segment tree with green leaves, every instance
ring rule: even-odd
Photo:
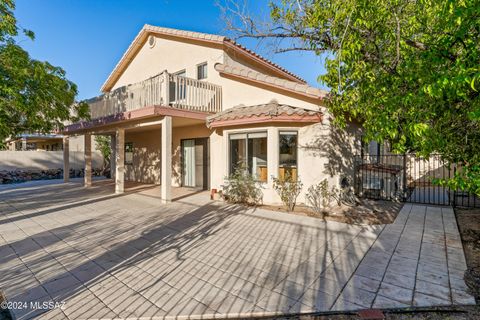
[[[76,103],[75,98],[77,94],[77,86],[66,78],[66,73],[62,68],[54,66],[49,63],[32,59],[26,51],[18,45],[16,38],[22,34],[34,41],[34,35],[32,31],[20,28],[14,15],[15,4],[13,0],[0,0],[0,145],[4,142],[6,138],[13,137],[22,133],[48,133],[62,128],[65,122],[88,118],[89,111],[87,103]]]
[[[326,58],[326,73],[319,76],[319,80],[330,88],[329,99],[325,102],[335,117],[335,123],[341,126],[354,117],[363,123],[366,141],[389,141],[393,150],[398,153],[413,152],[426,157],[433,153],[440,153],[448,163],[460,164],[455,178],[443,182],[453,188],[458,188],[480,194],[480,0],[284,0],[270,2],[270,19],[261,20],[251,15],[234,1],[228,1],[222,6],[227,26],[237,38],[247,37],[272,41],[276,52],[299,50],[312,51]]]
[[[111,142],[111,137],[106,135],[95,135],[95,137],[96,149],[100,151],[102,155],[103,159],[103,169],[109,169],[111,165],[110,161],[111,153],[112,155]]]

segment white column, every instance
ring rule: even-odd
[[[274,127],[270,127],[268,130],[268,135],[267,139],[268,139],[267,157],[268,183],[270,187],[273,182],[272,176],[276,178],[278,177],[279,159],[279,134],[278,129]]]
[[[70,169],[69,158],[69,137],[67,136],[63,136],[63,176],[64,182],[68,182],[69,180],[69,173]]]
[[[124,192],[124,174],[125,170],[124,165],[124,158],[125,130],[124,128],[118,128],[116,132],[115,143],[116,143],[115,154],[115,193],[120,194]]]
[[[110,174],[112,179],[116,178],[115,177],[116,167],[116,135],[111,135],[111,142],[110,146],[111,150],[110,161]]]
[[[22,139],[22,151],[26,151],[27,149],[27,139],[28,138],[24,137]]]
[[[86,133],[84,136],[84,157],[85,161],[84,178],[84,186],[86,187],[90,187],[92,183],[92,163],[91,144],[92,138],[91,134]]]
[[[172,120],[171,116],[165,116],[162,121],[161,130],[161,198],[163,203],[171,202],[171,187],[172,165]]]

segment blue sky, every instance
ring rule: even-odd
[[[126,49],[144,24],[148,24],[216,34],[224,34],[224,25],[220,18],[220,10],[215,5],[214,0],[195,1],[187,0],[71,0],[17,0],[15,13],[20,26],[35,31],[36,38],[33,42],[28,39],[20,38],[21,44],[35,59],[45,60],[66,70],[68,78],[77,84],[79,89],[79,100],[98,95],[101,86]],[[252,40],[242,40],[241,43],[254,50],[307,80],[312,86],[320,86],[317,81],[318,75],[324,72],[322,60],[311,53],[295,52],[274,55],[266,48],[260,47]],[[267,12],[267,0],[252,1],[257,7],[251,9],[261,13]]]

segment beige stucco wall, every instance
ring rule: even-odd
[[[214,68],[214,64],[218,62],[223,63],[223,50],[196,44],[177,41],[156,37],[155,47],[151,48],[147,41],[142,47],[134,59],[119,78],[113,87],[113,89],[129,84],[141,81],[158,74],[165,70],[171,73],[174,73],[184,69],[186,70],[186,76],[192,78],[197,78],[197,65],[202,63],[207,62],[207,81],[217,83],[219,77]]]
[[[177,127],[173,128],[172,141],[173,146],[172,151],[172,186],[176,187],[181,186],[182,182],[181,171],[181,140],[185,139],[200,138],[209,138],[212,132],[204,125],[196,125],[194,126]]]
[[[193,43],[189,43],[156,37],[155,47],[151,48],[147,41],[136,56],[116,82],[113,89],[129,84],[141,81],[158,74],[164,70],[173,73],[182,70],[186,70],[186,76],[197,79],[197,65],[207,61],[208,75],[206,81],[222,86],[222,101],[223,109],[227,109],[240,104],[249,105],[266,103],[274,99],[282,103],[310,109],[318,109],[316,105],[301,99],[292,97],[280,91],[234,80],[220,75],[214,68],[215,63],[226,63],[262,71],[244,60],[227,54],[221,49]]]
[[[275,99],[280,103],[313,110],[320,110],[325,114],[323,123],[306,125],[302,124],[274,125],[268,124],[247,126],[211,131],[203,125],[174,128],[172,138],[173,165],[172,172],[172,186],[181,186],[180,139],[210,136],[210,187],[220,189],[228,173],[228,133],[252,130],[268,131],[268,139],[269,176],[278,174],[278,130],[298,130],[299,139],[298,162],[298,174],[304,185],[299,201],[304,203],[305,193],[309,186],[318,183],[325,178],[329,179],[331,185],[338,185],[342,174],[353,172],[353,154],[360,152],[360,137],[359,126],[352,124],[344,131],[333,128],[330,124],[328,111],[310,99],[292,95],[280,90],[232,79],[227,76],[221,76],[214,68],[215,63],[226,63],[240,65],[249,68],[254,66],[225,53],[221,49],[196,44],[157,38],[153,49],[146,43],[115,84],[113,88],[140,81],[166,70],[171,73],[186,69],[186,77],[197,78],[196,64],[208,62],[208,76],[206,81],[222,86],[222,98],[223,110],[240,104],[247,105],[263,104]],[[134,179],[138,181],[160,183],[160,163],[146,164],[160,158],[160,130],[131,134],[127,133],[126,142],[134,141],[134,148],[144,155],[133,156],[136,169],[126,167],[126,179]],[[264,186],[264,203],[277,203],[281,200],[272,188],[271,177]]]
[[[63,168],[63,151],[0,151],[0,171],[3,170],[9,171],[14,170],[35,170],[58,169]],[[70,169],[81,170],[85,164],[83,151],[71,151],[69,154]],[[95,169],[102,169],[103,158],[100,152],[96,151],[92,151],[92,167]]]
[[[125,137],[125,143],[132,142],[134,150],[133,155],[133,164],[125,164],[125,181],[135,181],[145,183],[153,183],[160,184],[160,157],[161,137],[161,133],[159,129],[156,130],[153,130],[137,132],[126,132]]]
[[[216,169],[211,171],[212,187],[220,190],[224,182],[224,178],[229,174],[228,169],[229,158],[228,149],[228,135],[232,133],[267,131],[268,135],[268,172],[269,182],[261,184],[264,196],[264,203],[280,203],[280,199],[272,186],[271,175],[278,177],[278,136],[280,131],[298,131],[298,175],[303,184],[303,189],[298,199],[299,202],[305,202],[305,195],[308,187],[318,183],[324,179],[328,179],[330,186],[339,186],[340,179],[344,174],[352,176],[353,170],[353,154],[360,152],[360,129],[358,125],[351,124],[343,131],[331,126],[328,118],[322,123],[305,125],[301,124],[280,125],[276,124],[264,125],[254,125],[217,130],[211,135],[210,143],[211,147],[211,167]]]
[[[275,100],[279,103],[314,110],[321,110],[320,106],[302,99],[297,98],[290,96],[283,92],[277,90],[275,91],[271,89],[263,88],[256,86],[251,83],[237,81],[226,77],[221,77],[220,82],[222,86],[223,102],[223,110],[242,104],[247,106],[250,105],[263,104]]]
[[[125,180],[146,183],[151,183],[160,184],[161,166],[160,168],[161,133],[161,129],[152,129],[147,131],[133,132],[126,131],[125,139],[125,143],[133,142],[134,151],[132,164],[125,164]],[[174,127],[172,130],[172,186],[177,187],[181,186],[181,142],[182,139],[198,138],[209,138],[211,131],[204,125],[193,125],[195,126]]]

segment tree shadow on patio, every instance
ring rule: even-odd
[[[91,221],[65,226],[72,233],[63,235],[58,239],[67,245],[63,248],[54,249],[49,255],[61,263],[68,271],[53,272],[52,277],[41,280],[42,284],[31,288],[25,293],[47,290],[48,295],[36,298],[42,300],[49,298],[58,301],[68,301],[65,313],[77,314],[81,310],[81,317],[98,316],[98,312],[123,317],[131,316],[136,317],[169,312],[168,306],[152,304],[146,297],[159,292],[156,288],[161,281],[164,288],[171,288],[166,281],[172,282],[178,268],[185,270],[185,264],[193,264],[187,258],[198,247],[205,243],[220,230],[227,227],[229,219],[245,209],[235,206],[228,206],[218,210],[219,206],[212,204],[197,207],[192,210],[192,206],[186,202],[187,212],[179,214],[177,206],[160,206],[159,219],[156,221],[146,220],[147,227],[135,225],[135,222],[127,227],[114,221],[97,221],[93,225]],[[139,284],[144,284],[141,278],[137,280],[135,272],[142,266],[153,273],[143,272],[142,278],[155,279],[140,289]],[[98,301],[98,297],[108,304],[103,311],[96,308],[90,309],[86,307]],[[178,302],[171,307],[178,308],[181,302],[190,296],[179,291],[176,294]],[[45,257],[40,255],[36,257],[29,257],[33,262],[45,262]],[[28,317],[40,311],[30,310],[17,316]],[[8,297],[11,302],[19,298],[26,298],[23,293],[14,297]],[[132,236],[129,232],[144,228],[140,234]],[[81,240],[79,247],[71,247],[70,243]],[[173,301],[167,295],[163,301]],[[121,283],[119,278],[129,284]],[[68,209],[74,209],[73,203]],[[107,202],[116,200],[108,198]]]

